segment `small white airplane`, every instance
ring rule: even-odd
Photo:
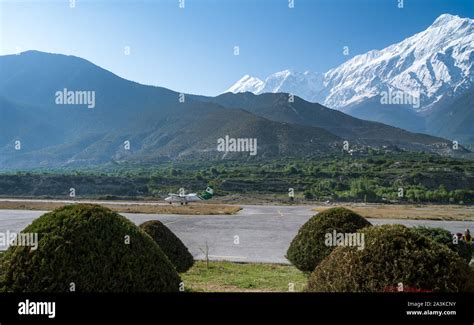
[[[214,194],[212,186],[208,186],[205,191],[204,191],[199,195],[195,193],[193,193],[185,194],[184,190],[182,187],[179,191],[179,193],[169,193],[167,198],[165,198],[165,201],[169,202],[169,204],[171,204],[175,202],[179,202],[181,205],[186,204],[188,204],[188,202],[194,202],[199,201],[208,200],[212,198]]]

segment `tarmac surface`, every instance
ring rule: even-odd
[[[160,220],[172,230],[184,243],[196,259],[205,259],[206,251],[210,260],[225,260],[239,262],[287,263],[285,255],[291,241],[297,233],[299,228],[315,213],[312,206],[288,206],[240,205],[243,209],[234,215],[179,215],[137,214],[121,213],[137,225],[148,220]],[[36,218],[47,211],[5,210],[0,210],[0,233],[21,231]],[[432,227],[440,227],[448,230],[453,233],[462,232],[467,228],[474,230],[474,222],[464,221],[399,220],[393,219],[368,219],[373,224],[392,224],[396,223],[408,226],[422,225]],[[6,250],[6,246],[0,246],[0,250]]]

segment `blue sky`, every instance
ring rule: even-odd
[[[295,0],[293,9],[288,8],[288,0],[185,0],[185,9],[179,9],[179,0],[98,0],[94,1],[76,0],[76,8],[69,8],[69,0],[37,1],[0,0],[0,55],[32,49],[80,56],[122,77],[142,83],[166,87],[178,91],[207,95],[216,95],[224,91],[232,84],[246,74],[263,78],[272,73],[289,68],[294,70],[324,72],[354,56],[373,49],[379,49],[412,35],[426,28],[443,12],[474,18],[474,0],[404,0],[404,8],[398,8],[398,0]],[[130,46],[131,56],[124,55],[124,46]],[[343,56],[343,46],[349,46],[349,56]],[[234,46],[239,46],[240,55],[234,56]]]

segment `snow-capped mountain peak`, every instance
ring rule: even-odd
[[[264,82],[258,78],[253,77],[249,75],[245,75],[226,91],[235,93],[242,92],[247,92],[247,91],[256,93],[257,92],[264,86]]]
[[[312,73],[307,71],[303,73],[286,70],[268,76],[264,81],[254,78],[241,79],[228,90],[232,92],[250,91],[255,93],[272,92],[289,92],[308,100],[322,103],[328,107],[342,109],[388,91],[399,91],[419,98],[421,105],[415,109],[420,110],[428,108],[445,96],[457,95],[474,83],[474,20],[449,14],[442,14],[427,29],[381,50],[372,50],[354,57],[337,67],[330,70],[324,74]]]
[[[439,16],[433,23],[430,27],[436,27],[443,26],[453,21],[458,21],[463,19],[461,18],[457,15],[447,14],[447,13]]]
[[[466,82],[472,82],[473,72],[472,60],[474,49],[474,20],[467,18],[463,18],[443,13],[429,28],[402,41],[379,51],[371,51],[365,54],[352,58],[338,67],[327,72],[325,76],[325,81],[328,92],[324,102],[328,106],[338,108],[350,105],[366,98],[372,97],[384,91],[399,91],[420,97],[422,109],[428,107],[447,94],[453,92]]]
[[[271,93],[283,92],[295,94],[312,101],[316,101],[318,94],[324,86],[323,82],[324,78],[323,74],[308,71],[302,72],[297,72],[287,69],[270,75],[263,81],[257,78],[246,75],[226,91],[236,93],[249,91],[257,94],[270,92]]]

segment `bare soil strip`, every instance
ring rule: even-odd
[[[192,215],[229,215],[234,214],[242,209],[238,206],[233,205],[211,204],[199,204],[177,205],[158,205],[125,204],[121,204],[113,203],[109,204],[100,202],[100,205],[107,207],[114,211],[121,213],[134,213],[157,214],[169,214]],[[65,203],[67,202],[43,202],[21,201],[0,201],[0,209],[15,210],[32,210],[49,211],[69,204],[73,204],[78,202]]]
[[[400,219],[423,220],[434,220],[457,221],[474,221],[474,206],[446,205],[398,205],[376,204],[365,204],[345,203],[343,204],[337,204],[337,206],[343,206],[354,211],[359,214],[367,218]],[[321,212],[334,206],[318,206],[312,210]]]

